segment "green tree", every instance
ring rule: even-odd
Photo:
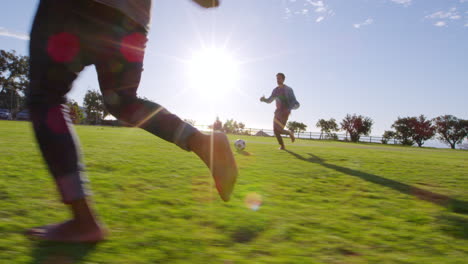
[[[443,115],[433,119],[435,130],[438,135],[438,139],[447,144],[454,150],[457,144],[461,144],[463,142],[464,138],[468,137],[468,120],[459,119],[452,115]]]
[[[223,129],[222,130],[226,133],[236,134],[238,130],[238,126],[237,122],[233,119],[229,119],[225,121],[223,125]]]
[[[238,122],[238,132],[241,133],[243,132],[245,128],[245,124],[241,122]]]
[[[396,131],[395,137],[401,141],[403,145],[407,145],[412,146],[415,142],[421,148],[425,141],[432,138],[435,134],[435,128],[432,124],[431,120],[426,119],[425,115],[421,115],[418,117],[412,117],[398,118],[392,126]]]
[[[335,119],[333,118],[329,119],[331,120],[319,119],[317,123],[316,122],[316,127],[321,129],[320,139],[322,139],[324,133],[326,133],[328,139],[333,139],[337,138],[336,134],[332,132],[335,132],[339,130],[339,129]]]
[[[82,110],[79,106],[78,103],[73,100],[69,100],[67,103],[67,105],[69,109],[69,115],[71,119],[74,124],[80,124],[84,118],[84,114]]]
[[[289,121],[286,126],[289,130],[299,134],[301,132],[305,132],[307,127],[308,126],[303,123],[294,121]]]
[[[85,108],[86,118],[87,123],[92,124],[100,124],[103,118],[107,115],[107,111],[105,107],[102,95],[97,91],[92,90],[88,90],[85,95],[83,104]]]
[[[352,142],[358,142],[360,138],[361,135],[369,135],[373,124],[373,120],[371,118],[362,116],[360,115],[352,114],[354,115],[347,114],[345,118],[342,120],[341,125],[341,129],[349,133]]]
[[[416,117],[412,118],[412,127],[413,133],[412,138],[416,143],[421,148],[425,141],[431,139],[435,134],[435,128],[432,124],[431,120],[425,119],[427,118],[423,115],[418,116],[420,117]]]
[[[382,144],[387,144],[389,140],[394,139],[395,139],[396,133],[393,131],[391,131],[387,130],[386,132],[385,130],[381,140]]]
[[[7,108],[11,110],[11,112],[15,113],[21,110],[24,106],[24,93],[29,84],[29,57],[27,56],[16,55],[14,51],[9,52],[4,50],[0,50],[0,108]]]
[[[411,146],[415,143],[412,137],[413,134],[412,127],[411,123],[413,122],[410,117],[407,117],[401,118],[399,116],[392,126],[395,130],[395,138],[399,140],[403,145]]]
[[[233,119],[229,119],[224,122],[224,124],[220,121],[218,117],[217,116],[216,120],[212,126],[208,126],[214,130],[221,131],[232,134],[244,134],[248,135],[250,131],[245,130],[245,124],[241,122],[238,122]]]

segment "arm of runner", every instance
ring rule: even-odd
[[[300,106],[300,105],[296,98],[293,90],[291,88],[290,90],[290,103],[291,101],[290,105],[292,110],[295,110],[299,108]]]
[[[263,95],[260,99],[260,101],[264,102],[269,104],[269,103],[273,102],[276,98],[277,96],[275,91],[277,90],[275,88],[269,98],[265,98]]]

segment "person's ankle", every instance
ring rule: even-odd
[[[73,218],[72,221],[80,225],[96,227],[96,228],[100,228],[100,225],[95,214],[91,208],[90,202],[87,197],[79,200],[77,200],[70,203],[71,210],[73,214]]]

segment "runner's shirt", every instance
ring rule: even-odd
[[[276,102],[276,107],[278,111],[284,111],[288,112],[299,107],[299,104],[294,94],[293,89],[286,85],[285,84],[283,88],[277,87],[273,90],[271,96],[264,101],[268,103],[269,103],[273,101],[274,99]]]

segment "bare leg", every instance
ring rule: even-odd
[[[280,146],[279,150],[280,148],[280,150],[284,150],[285,148],[283,140],[280,132],[276,130],[275,129],[274,133]]]
[[[105,232],[99,225],[97,221],[86,197],[87,193],[81,173],[82,169],[81,167],[79,145],[73,131],[68,114],[65,107],[61,105],[51,105],[38,104],[30,106],[31,118],[36,137],[45,160],[48,164],[62,197],[62,201],[70,206],[73,218],[62,223],[49,225],[28,230],[26,234],[34,238],[51,241],[66,242],[97,242],[104,238]]]
[[[295,143],[293,142],[295,142],[295,138],[294,133],[293,131],[288,131],[289,137],[290,135],[291,142]]]
[[[233,190],[238,173],[237,166],[227,138],[225,134],[215,132],[209,135],[206,135],[197,131],[188,140],[188,146],[207,166],[210,170],[213,177],[219,194],[224,201],[228,201]]]
[[[292,143],[295,139],[293,134],[289,131],[284,129],[285,126],[287,122],[290,112],[284,112],[276,110],[275,113],[273,123],[274,133],[280,146],[279,150],[283,150],[286,148],[285,147],[281,134],[285,134],[290,136]]]

